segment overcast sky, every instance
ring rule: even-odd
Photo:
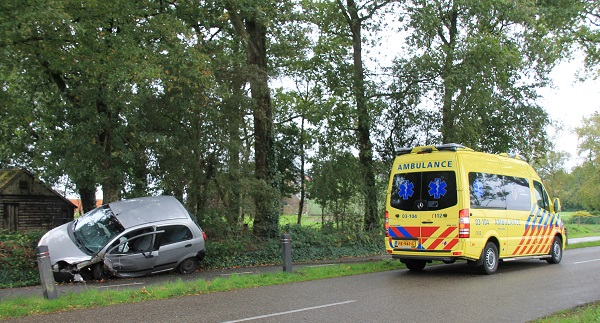
[[[572,155],[571,159],[566,165],[568,169],[580,163],[577,153],[578,139],[572,130],[580,125],[583,117],[588,117],[595,112],[600,111],[600,80],[595,80],[589,79],[584,82],[578,81],[577,73],[581,69],[583,62],[580,60],[575,62],[562,63],[554,69],[551,75],[555,83],[555,87],[551,89],[549,87],[538,92],[544,97],[540,102],[553,119],[562,121],[565,128],[556,143],[556,150],[561,151],[566,151]]]

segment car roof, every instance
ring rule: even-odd
[[[150,223],[167,220],[180,219],[190,219],[189,213],[177,199],[171,196],[151,196],[131,199],[114,202],[108,204],[114,214],[125,229],[146,223]]]

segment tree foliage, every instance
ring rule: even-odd
[[[458,0],[454,1],[412,1],[404,4],[407,22],[403,31],[407,33],[407,55],[397,62],[396,70],[403,76],[399,80],[406,84],[402,87],[409,90],[411,82],[418,81],[421,89],[413,90],[429,95],[441,116],[439,130],[443,142],[458,142],[478,150],[493,152],[515,151],[529,158],[542,156],[548,146],[547,138],[544,127],[549,121],[546,113],[536,102],[537,96],[535,89],[546,84],[548,72],[562,55],[563,47],[552,34],[559,27],[550,25],[548,21],[561,27],[569,22],[568,10],[561,16],[554,9],[558,4],[548,2],[536,3],[529,1],[479,1]]]
[[[549,71],[575,40],[584,46],[592,63],[597,55],[597,1],[473,1],[301,0],[284,2],[247,0],[97,2],[92,0],[72,1],[27,0],[0,2],[0,167],[27,167],[52,184],[67,178],[67,185],[83,198],[85,210],[94,207],[98,187],[105,202],[147,194],[170,194],[179,197],[214,237],[224,237],[242,230],[242,219],[252,218],[253,234],[261,239],[276,237],[281,198],[305,190],[334,218],[342,219],[360,208],[362,229],[377,228],[387,172],[397,147],[455,141],[479,150],[495,152],[516,151],[546,167],[556,194],[581,197],[581,203],[596,208],[593,192],[561,191],[563,181],[588,189],[597,174],[597,149],[593,130],[599,128],[593,117],[580,129],[581,149],[588,161],[572,174],[559,173],[561,156],[546,153],[548,115],[538,103],[536,89],[546,84]],[[392,27],[403,47],[387,66],[372,50]]]

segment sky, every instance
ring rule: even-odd
[[[583,62],[580,60],[569,62],[563,62],[556,67],[551,74],[554,84],[554,88],[546,88],[539,91],[542,96],[540,103],[546,110],[553,119],[561,121],[564,126],[563,132],[559,134],[555,149],[558,151],[565,151],[571,154],[571,158],[565,165],[568,170],[582,162],[577,154],[577,148],[578,140],[577,136],[574,132],[574,128],[582,124],[582,118],[591,116],[594,112],[600,112],[600,80],[587,79],[585,82],[578,81],[578,74],[583,66]]]

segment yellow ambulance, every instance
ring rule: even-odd
[[[552,264],[560,263],[567,239],[565,227],[559,215],[560,203],[558,199],[551,201],[539,177],[530,165],[518,156],[499,155],[476,152],[459,144],[447,144],[436,146],[423,146],[399,150],[391,171],[387,192],[385,222],[385,245],[388,253],[405,264],[409,270],[420,271],[434,260],[450,263],[463,259],[485,274],[492,274],[496,272],[500,261],[523,259],[543,259]]]

